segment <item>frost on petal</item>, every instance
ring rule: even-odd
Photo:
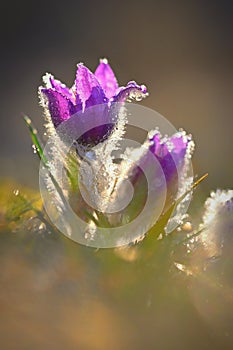
[[[99,143],[89,151],[85,153],[84,157],[82,158],[81,163],[79,169],[79,185],[81,189],[86,189],[86,193],[85,197],[92,207],[97,208],[101,211],[105,211],[109,206],[111,197],[116,179],[116,173],[117,165],[113,162],[112,153],[111,155],[112,148],[108,141],[104,143]]]
[[[119,88],[117,93],[113,98],[113,102],[124,102],[133,100],[140,101],[148,95],[147,89],[145,85],[138,85],[136,82],[132,81],[128,83],[126,87],[123,87]]]
[[[177,183],[177,170],[175,161],[167,143],[166,140],[163,139],[158,131],[155,131],[155,133],[151,138],[151,134],[150,133],[149,139],[151,142],[150,150],[155,156],[159,162],[163,170],[167,183],[169,183],[174,180],[175,177]]]
[[[172,147],[171,152],[173,158],[175,162],[177,167],[182,168],[183,164],[184,166],[185,157],[187,150],[189,142],[188,138],[184,135],[178,132],[172,137],[169,140]]]
[[[178,178],[177,179],[178,183],[177,184],[178,186],[176,195],[174,199],[177,200],[186,193],[188,194],[185,197],[176,207],[165,229],[167,233],[173,231],[176,227],[182,223],[189,205],[192,195],[191,187],[193,183],[193,175],[191,159],[194,151],[195,146],[193,141],[191,135],[187,135],[185,131],[181,130],[173,135],[167,142],[171,154],[174,162],[176,166]]]
[[[51,119],[56,129],[63,121],[68,120],[70,116],[76,112],[75,106],[73,104],[69,99],[60,93],[51,88],[49,89],[41,88],[40,91],[42,102],[46,109],[47,108],[48,108]]]
[[[75,97],[73,92],[71,88],[70,90],[65,84],[60,81],[56,79],[55,79],[53,75],[49,73],[46,73],[43,77],[42,79],[44,83],[46,89],[52,89],[58,92],[67,98],[72,101],[73,104],[75,104]]]
[[[140,169],[149,169],[150,187],[147,189],[150,191],[156,188],[155,201],[156,203],[158,193],[164,193],[166,190],[166,199],[164,205],[164,211],[166,211],[173,203],[177,199],[188,190],[192,182],[192,177],[189,172],[190,166],[191,149],[192,139],[183,132],[178,132],[171,137],[163,137],[158,130],[150,132],[143,146],[145,150],[138,159],[138,164],[129,169],[128,174],[131,181],[134,185],[141,184],[143,183],[144,172]],[[182,201],[172,215],[167,226],[167,233],[174,229],[177,225],[182,220],[187,207],[188,198],[185,198],[185,201]],[[152,171],[152,164],[155,170]],[[147,143],[149,146],[145,147]]]
[[[158,211],[160,212],[163,207],[166,196],[166,181],[162,170],[156,158],[152,152],[150,152],[150,143],[147,139],[139,148],[126,148],[126,150],[122,156],[122,161],[120,164],[120,169],[117,184],[117,191],[127,193],[127,181],[133,186],[133,199],[129,204],[123,214],[126,219],[130,221],[138,216],[144,210],[143,216],[147,216],[146,222],[149,228],[152,222],[153,224],[154,216],[157,217]],[[147,205],[147,209],[145,210],[145,205]]]
[[[170,137],[162,137],[158,131],[150,133],[149,137],[152,142],[151,151],[157,156],[160,161],[163,168],[164,168],[165,174],[168,180],[172,173],[173,173],[177,170],[182,172],[184,165],[185,167],[185,162],[186,156],[190,157],[189,150],[190,146],[192,142],[191,137],[186,135],[185,131],[180,131],[176,133]]]
[[[204,245],[209,257],[214,257],[219,256],[226,251],[231,248],[232,250],[233,236],[233,190],[217,190],[216,192],[212,192],[210,196],[206,201],[204,207],[205,209],[201,226],[200,224],[201,233],[198,237],[200,242]]]
[[[114,96],[118,87],[117,79],[116,78],[113,71],[108,63],[107,59],[102,59],[95,72],[95,75],[103,89],[105,93],[107,98],[109,99]]]
[[[77,105],[81,100],[82,106],[82,110],[84,111],[86,107],[90,107],[94,105],[102,104],[107,102],[107,99],[103,90],[99,82],[93,73],[87,68],[82,64],[78,64],[78,69],[77,69],[75,85],[76,93],[76,101]]]
[[[158,130],[156,130],[149,133],[148,137],[144,144],[138,149],[137,154],[141,154],[138,158],[137,163],[131,167],[130,172],[130,177],[131,181],[134,185],[138,183],[143,181],[142,179],[144,175],[143,169],[150,172],[151,186],[154,187],[159,183],[161,184],[161,191],[163,191],[166,185],[167,197],[167,204],[171,204],[172,200],[174,200],[178,190],[178,174],[176,164],[170,151],[169,147],[164,140]],[[155,172],[151,173],[151,168],[154,168]],[[131,155],[136,152],[135,150]]]
[[[52,88],[63,95],[74,103],[75,103],[74,95],[72,91],[64,84],[59,81],[60,80],[54,79],[55,78],[51,75],[49,75],[49,80]]]
[[[179,177],[179,187],[176,200],[179,198],[188,191],[189,191],[193,182],[193,172],[191,160],[195,147],[195,145],[191,135],[187,135],[184,130],[181,130],[174,135],[174,136],[170,138],[169,143],[171,151],[170,151],[177,168],[178,173]],[[186,197],[186,201],[191,196],[191,192],[190,195]]]

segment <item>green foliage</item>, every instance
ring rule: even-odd
[[[17,189],[14,193],[14,199],[11,199],[8,205],[8,209],[6,215],[6,219],[9,221],[15,221],[19,220],[22,216],[23,215],[31,211],[36,212],[37,212],[38,208],[37,210],[33,205],[38,200],[30,200],[32,201],[27,200],[25,196],[21,195]]]
[[[185,198],[192,191],[206,178],[208,174],[205,174],[192,185],[190,189],[177,200],[164,212],[156,223],[148,232],[144,238],[141,246],[145,247],[145,249],[150,250],[149,246],[153,249],[154,244],[162,233],[163,238],[172,237],[172,233],[168,235],[165,234],[165,228],[172,214],[176,208]],[[15,220],[24,214],[30,211],[34,211],[37,217],[47,224],[51,225],[45,217],[43,211],[39,210],[33,206],[34,201],[29,201],[24,197],[18,194],[17,199],[8,214],[8,219]],[[79,191],[78,180],[78,164],[75,152],[70,151],[66,158],[65,162],[66,162],[65,166],[70,185],[71,194],[78,195]],[[43,146],[38,136],[38,134],[29,117],[23,117],[29,130],[31,138],[40,159],[49,170],[48,162],[43,153]],[[107,217],[99,211],[91,211],[88,209],[84,209],[81,211],[85,214],[87,222],[89,220],[94,222],[97,227],[112,227]],[[64,199],[64,204],[66,200],[62,190],[53,175],[49,172],[53,183],[61,199]],[[134,203],[130,208],[128,214],[140,209]],[[181,240],[181,244],[192,238],[190,237],[186,237]],[[139,198],[143,199],[144,193],[137,191]],[[194,236],[198,235],[200,233],[195,231]],[[133,202],[141,203],[141,199]]]
[[[47,164],[47,160],[44,155],[43,150],[43,146],[38,136],[38,132],[37,131],[33,125],[31,120],[28,116],[24,116],[24,120],[29,130],[32,141],[34,146],[35,146],[36,150],[37,153],[39,157],[43,162],[46,166]]]

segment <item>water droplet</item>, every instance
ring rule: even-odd
[[[46,229],[46,227],[45,223],[42,223],[40,224],[38,229],[41,231]]]
[[[32,147],[34,155],[35,154],[37,153],[37,149],[35,145],[33,143]]]
[[[191,231],[192,230],[192,226],[191,222],[187,221],[189,222],[184,223],[184,225],[182,227],[183,230],[186,231]]]

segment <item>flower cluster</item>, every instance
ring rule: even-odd
[[[76,146],[76,154],[81,164],[79,168],[79,182],[78,191],[83,191],[70,196],[75,201],[76,213],[83,217],[79,211],[87,211],[96,208],[100,211],[110,213],[107,217],[108,223],[113,223],[119,225],[123,222],[127,222],[139,214],[147,199],[147,190],[153,198],[150,204],[150,211],[155,213],[160,201],[164,200],[164,210],[168,209],[171,205],[189,190],[192,184],[192,177],[190,159],[194,149],[194,143],[191,137],[182,130],[176,132],[171,136],[162,136],[158,129],[150,131],[141,147],[129,149],[122,153],[120,163],[116,162],[112,154],[118,147],[118,141],[122,141],[123,133],[119,133],[119,129],[124,130],[127,123],[126,102],[130,100],[139,101],[148,95],[146,87],[131,80],[125,87],[119,87],[117,80],[107,60],[102,59],[94,74],[82,64],[78,64],[75,82],[72,88],[68,88],[50,74],[46,74],[44,78],[45,86],[39,89],[41,103],[45,109],[47,121],[49,125],[48,130],[56,133],[65,121],[73,121],[72,127],[79,129],[83,124],[88,123],[89,111],[95,111],[91,115],[91,125],[98,118],[101,122],[99,127],[91,128],[75,142]],[[127,210],[118,208],[117,203],[128,196],[128,183],[126,179],[134,186],[136,195],[137,205],[129,205]],[[170,221],[169,232],[181,222],[183,215],[182,202]],[[85,152],[80,156],[80,143]],[[113,120],[112,116],[116,111],[117,119]],[[85,202],[81,196],[85,194]],[[146,182],[145,179],[145,171],[147,175]],[[51,188],[51,183],[47,186]],[[144,187],[149,184],[149,188]],[[165,192],[165,201],[163,198]]]

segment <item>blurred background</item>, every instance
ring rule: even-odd
[[[70,87],[73,83],[77,62],[84,62],[92,71],[96,68],[99,58],[107,57],[122,85],[132,79],[147,85],[151,95],[141,103],[159,112],[177,128],[183,128],[193,135],[196,145],[194,160],[194,173],[200,175],[208,171],[209,177],[200,186],[198,202],[213,188],[232,188],[233,169],[232,158],[233,108],[233,2],[229,0],[177,0],[71,1],[22,1],[4,1],[1,5],[1,79],[0,178],[7,179],[0,188],[0,315],[0,348],[4,350],[63,350],[148,349],[169,350],[198,349],[207,350],[232,349],[233,340],[232,253],[227,256],[227,261],[213,261],[211,267],[198,275],[195,263],[193,270],[184,273],[175,269],[174,261],[182,263],[187,250],[175,253],[167,240],[154,241],[146,261],[140,259],[140,244],[127,251],[99,250],[94,251],[74,243],[60,235],[48,234],[44,226],[32,219],[19,229],[15,225],[4,220],[5,200],[17,185],[8,184],[10,178],[35,190],[28,197],[37,195],[39,162],[32,149],[29,134],[22,117],[24,113],[30,116],[43,135],[43,110],[38,104],[37,91],[45,72],[50,72]],[[202,206],[197,202],[196,207],[200,211]],[[198,253],[195,262],[200,260]]]
[[[194,170],[196,174],[209,173],[209,177],[203,186],[207,191],[217,187],[232,187],[233,168],[231,152],[232,146],[233,116],[233,100],[232,96],[233,84],[232,73],[233,57],[233,2],[228,0],[218,1],[193,0],[185,1],[148,0],[142,1],[68,1],[64,2],[54,1],[39,2],[22,0],[14,3],[5,1],[2,5],[1,35],[1,75],[2,83],[1,104],[0,155],[2,176],[10,176],[24,183],[38,188],[37,158],[32,152],[30,139],[22,118],[23,113],[29,115],[39,129],[43,131],[42,109],[38,104],[37,90],[44,72],[50,72],[68,85],[72,85],[74,79],[76,64],[81,61],[94,71],[100,57],[108,57],[121,85],[132,79],[148,86],[150,96],[142,103],[159,112],[174,124],[177,128],[181,127],[193,134],[196,144],[196,150],[194,160]]]

